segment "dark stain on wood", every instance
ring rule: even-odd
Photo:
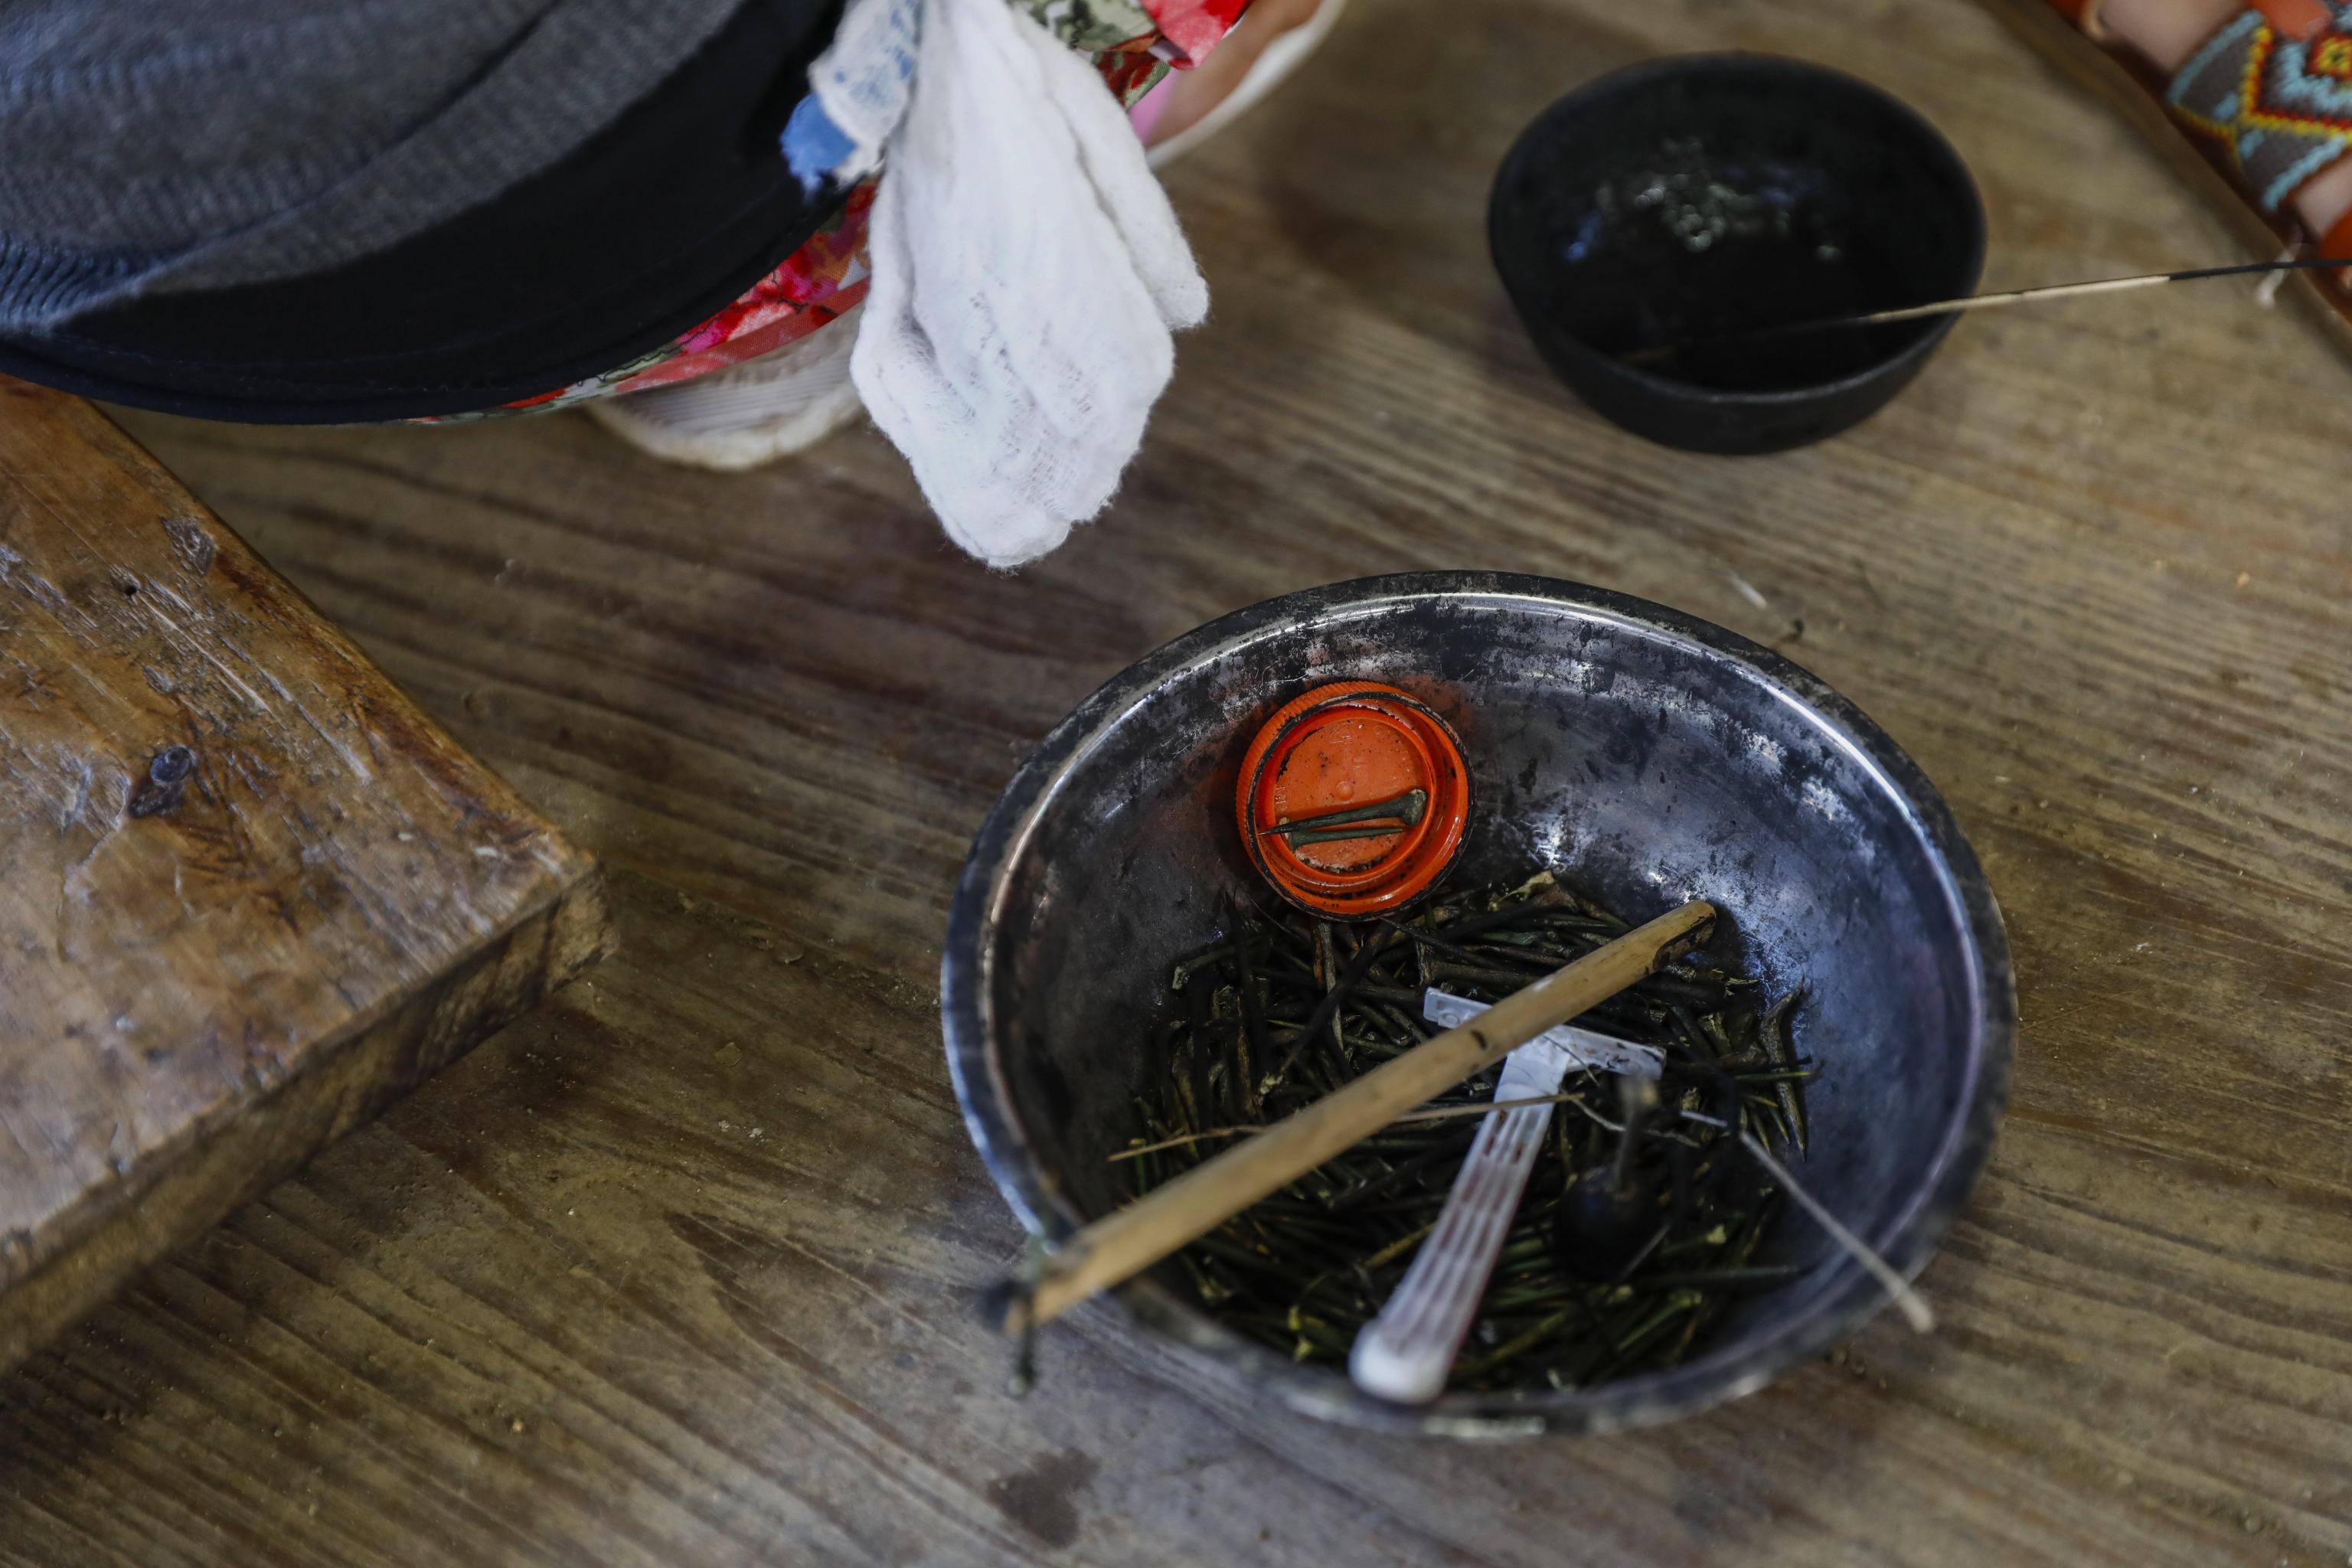
[[[195,752],[185,745],[173,744],[160,750],[149,764],[145,776],[132,785],[126,812],[133,818],[153,816],[173,810],[179,805],[196,763]]]
[[[990,1482],[986,1493],[1005,1518],[1050,1548],[1066,1548],[1076,1543],[1080,1535],[1079,1500],[1099,1468],[1093,1458],[1075,1449],[1065,1448],[1017,1472]]]

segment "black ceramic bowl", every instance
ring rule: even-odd
[[[1171,957],[1211,940],[1228,896],[1267,900],[1239,846],[1232,801],[1239,761],[1257,726],[1282,703],[1322,681],[1366,679],[1402,687],[1437,709],[1457,730],[1479,794],[1458,877],[1475,882],[1548,865],[1639,919],[1701,896],[1727,911],[1730,956],[1779,993],[1806,987],[1796,1043],[1822,1070],[1807,1090],[1811,1136],[1803,1178],[1834,1213],[1908,1277],[1923,1268],[1983,1165],[2005,1095],[2016,1008],[1999,913],[1974,857],[1920,771],[1864,716],[1801,669],[1727,631],[1641,601],[1540,578],[1435,573],[1349,583],[1262,603],[1190,633],[1113,679],[1055,729],[1021,769],[980,831],[953,901],[943,963],[943,1016],[950,1063],[971,1133],[1007,1203],[1033,1228],[1061,1236],[1121,1201],[1108,1155],[1126,1142]],[[1793,1210],[1767,1246],[1804,1273],[1787,1286],[1747,1299],[1685,1365],[1587,1391],[1450,1395],[1417,1410],[1361,1395],[1338,1373],[1292,1362],[1222,1327],[1197,1308],[1181,1271],[1168,1265],[1119,1292],[1138,1329],[1185,1363],[1303,1412],[1359,1424],[1479,1437],[1662,1421],[1744,1394],[1848,1334],[1885,1303],[1880,1288]]]
[[[1598,412],[1637,435],[1678,448],[1734,455],[1780,450],[1822,439],[1870,416],[1912,379],[1951,326],[1953,317],[1743,342],[1702,342],[1746,331],[1961,296],[1975,289],[1986,247],[1983,206],[1965,164],[1935,128],[1895,99],[1849,76],[1798,61],[1740,53],[1672,58],[1609,74],[1556,101],[1522,135],[1503,162],[1490,201],[1489,244],[1507,289],[1547,363]],[[1622,357],[1645,349],[1701,344],[1639,365]]]

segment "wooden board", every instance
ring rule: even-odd
[[[96,410],[76,400],[0,379],[0,1368],[463,1050],[596,956],[606,931],[594,866],[419,711],[367,658]]]
[[[893,453],[868,431],[749,477],[664,468],[572,417],[429,431],[236,431],[142,417],[135,427],[408,687],[616,872],[621,955],[235,1218],[0,1385],[0,1563],[31,1565],[755,1564],[2217,1564],[2341,1568],[2352,1552],[2352,564],[2343,479],[2352,378],[2324,342],[2231,284],[1970,321],[1887,413],[1832,444],[1769,459],[1704,460],[1649,448],[1594,419],[1548,379],[1508,316],[1479,238],[1486,180],[1516,131],[1573,81],[1667,48],[1765,47],[1843,65],[1919,103],[1971,161],[1992,212],[1994,287],[2233,258],[2233,240],[2150,153],[1966,0],[1357,0],[1324,57],[1171,181],[1216,295],[1118,505],[1034,571],[992,575],[945,546]],[[1987,862],[2010,921],[2024,1011],[2012,1110],[1979,1195],[1923,1281],[1945,1323],[1929,1340],[1882,1321],[1832,1359],[1708,1417],[1622,1438],[1469,1451],[1333,1431],[1185,1384],[1100,1311],[1055,1325],[1038,1393],[1014,1403],[967,1293],[1016,1254],[1017,1235],[962,1136],[940,1053],[934,996],[942,913],[967,840],[1022,752],[1102,678],[1200,620],[1265,595],[1364,572],[1454,566],[1550,572],[1660,599],[1782,647],[1871,710],[1935,777]]]

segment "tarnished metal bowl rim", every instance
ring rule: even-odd
[[[1052,1238],[1084,1222],[1050,1181],[1015,1113],[989,1009],[995,948],[1010,870],[1087,755],[1171,677],[1310,624],[1328,625],[1394,612],[1404,601],[1444,600],[1500,608],[1514,605],[1672,640],[1744,671],[1856,762],[1903,810],[1928,852],[1967,949],[1972,1030],[1964,1093],[1918,1193],[1884,1247],[1889,1262],[1907,1279],[1919,1273],[1950,1227],[1985,1163],[2006,1101],[2017,1016],[2012,974],[2000,912],[1979,865],[1941,799],[1916,765],[1870,719],[1807,670],[1727,629],[1646,601],[1564,581],[1506,574],[1432,573],[1362,578],[1249,605],[1180,637],[1112,678],[1056,726],[1020,768],[978,832],[951,904],[942,965],[942,1016],[949,1067],[970,1134],[999,1191],[1025,1226]],[[1228,1331],[1160,1285],[1143,1279],[1117,1293],[1118,1306],[1139,1328],[1173,1348],[1182,1367],[1235,1388],[1272,1395],[1301,1412],[1357,1426],[1486,1440],[1556,1432],[1602,1432],[1669,1421],[1750,1393],[1847,1337],[1885,1305],[1883,1290],[1855,1268],[1815,1310],[1768,1342],[1743,1349],[1731,1367],[1710,1352],[1672,1370],[1588,1389],[1512,1395],[1451,1394],[1423,1410],[1390,1405],[1364,1395],[1326,1369],[1299,1366]]]

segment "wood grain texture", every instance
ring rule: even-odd
[[[1950,133],[1986,187],[1995,288],[2235,258],[2243,252],[2145,146],[1965,0],[1359,0],[1324,57],[1171,182],[1217,294],[1118,506],[1039,568],[1004,578],[952,554],[870,431],[748,478],[662,468],[573,417],[433,431],[256,432],[140,418],[139,432],[457,732],[612,863],[625,952],[0,1383],[0,1563],[2010,1563],[2342,1565],[2352,1552],[2352,549],[2340,480],[2352,375],[2296,321],[2228,284],[1964,321],[1920,381],[1880,417],[1827,446],[1767,459],[1703,460],[1649,448],[1598,422],[1548,380],[1507,314],[1479,238],[1486,182],[1517,129],[1574,81],[1662,50],[1741,45],[1824,59],[1894,88]],[[1944,1324],[1931,1340],[1883,1321],[1832,1361],[1707,1417],[1633,1437],[1463,1452],[1318,1427],[1189,1385],[1092,1308],[1049,1330],[1041,1391],[1016,1404],[966,1294],[1014,1257],[1018,1238],[961,1135],[937,1042],[937,940],[962,848],[1021,753],[1099,679],[1197,621],[1268,595],[1362,573],[1436,566],[1549,572],[1660,599],[1780,647],[1864,705],[1936,778],[1987,863],[2010,921],[2024,1016],[2011,1114],[1976,1200],[1923,1282]]]
[[[441,1065],[585,964],[606,937],[593,866],[409,702],[363,656],[97,411],[78,401],[0,379],[0,1367]]]

